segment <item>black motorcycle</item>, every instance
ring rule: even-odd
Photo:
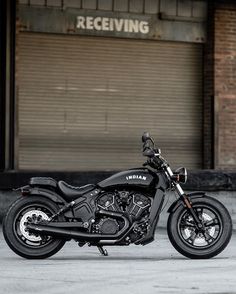
[[[230,240],[232,232],[232,221],[227,209],[217,200],[208,196],[203,192],[195,192],[186,194],[181,188],[180,183],[185,183],[187,179],[187,173],[185,168],[179,168],[173,173],[166,160],[161,156],[160,149],[156,149],[154,142],[148,133],[144,133],[142,137],[143,145],[143,155],[148,158],[143,168],[133,169],[117,173],[95,185],[91,184],[80,187],[74,187],[62,181],[58,182],[51,178],[35,177],[30,179],[29,185],[20,188],[22,196],[11,205],[4,220],[3,231],[6,242],[13,251],[22,257],[39,259],[51,256],[60,250],[67,241],[74,239],[80,245],[97,246],[103,256],[108,254],[103,246],[139,244],[145,245],[153,241],[156,228],[167,190],[174,190],[179,197],[168,209],[169,215],[167,227],[169,239],[177,251],[187,257],[196,259],[213,257],[220,253],[226,247]]]

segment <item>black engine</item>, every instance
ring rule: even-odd
[[[96,231],[97,233],[106,234],[112,235],[117,233],[119,230],[119,226],[118,222],[114,219],[110,218],[101,218],[97,224],[96,225]]]
[[[97,200],[97,207],[106,210],[118,212],[124,212],[128,213],[133,221],[138,221],[142,219],[149,214],[149,209],[151,205],[151,198],[139,192],[133,191],[127,191],[123,190],[125,191],[107,192],[103,193]],[[93,227],[93,233],[110,234],[116,234],[123,226],[123,222],[112,218],[107,218],[103,217],[96,221]]]

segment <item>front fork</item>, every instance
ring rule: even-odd
[[[197,214],[193,208],[190,201],[189,197],[183,192],[183,193],[180,197],[184,203],[188,210],[191,216],[192,216],[195,223],[195,224],[199,230],[201,230],[203,226],[202,227],[202,223]],[[183,191],[181,187],[180,187],[182,191]],[[180,186],[179,184],[176,185]]]
[[[185,192],[183,190],[179,183],[174,182],[173,185],[174,187],[184,204],[187,208],[190,214],[193,218],[195,224],[199,230],[201,230],[203,226],[202,227],[202,223],[197,214],[193,208],[189,198]],[[170,177],[170,179],[173,175],[173,173],[170,167],[168,165],[167,169],[167,173]]]

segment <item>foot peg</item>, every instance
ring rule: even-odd
[[[106,256],[108,256],[108,253],[106,249],[105,249],[101,246],[97,246],[98,249],[101,254],[101,255]]]

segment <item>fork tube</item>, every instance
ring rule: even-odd
[[[192,207],[190,202],[187,196],[180,185],[181,184],[175,183],[174,185],[176,189],[177,192],[183,201],[189,211],[192,216],[195,223],[198,228],[201,229],[202,227],[201,221],[199,219],[196,213]],[[167,165],[166,170],[167,172],[170,177],[174,176],[173,175],[173,173],[170,167],[168,166]]]

